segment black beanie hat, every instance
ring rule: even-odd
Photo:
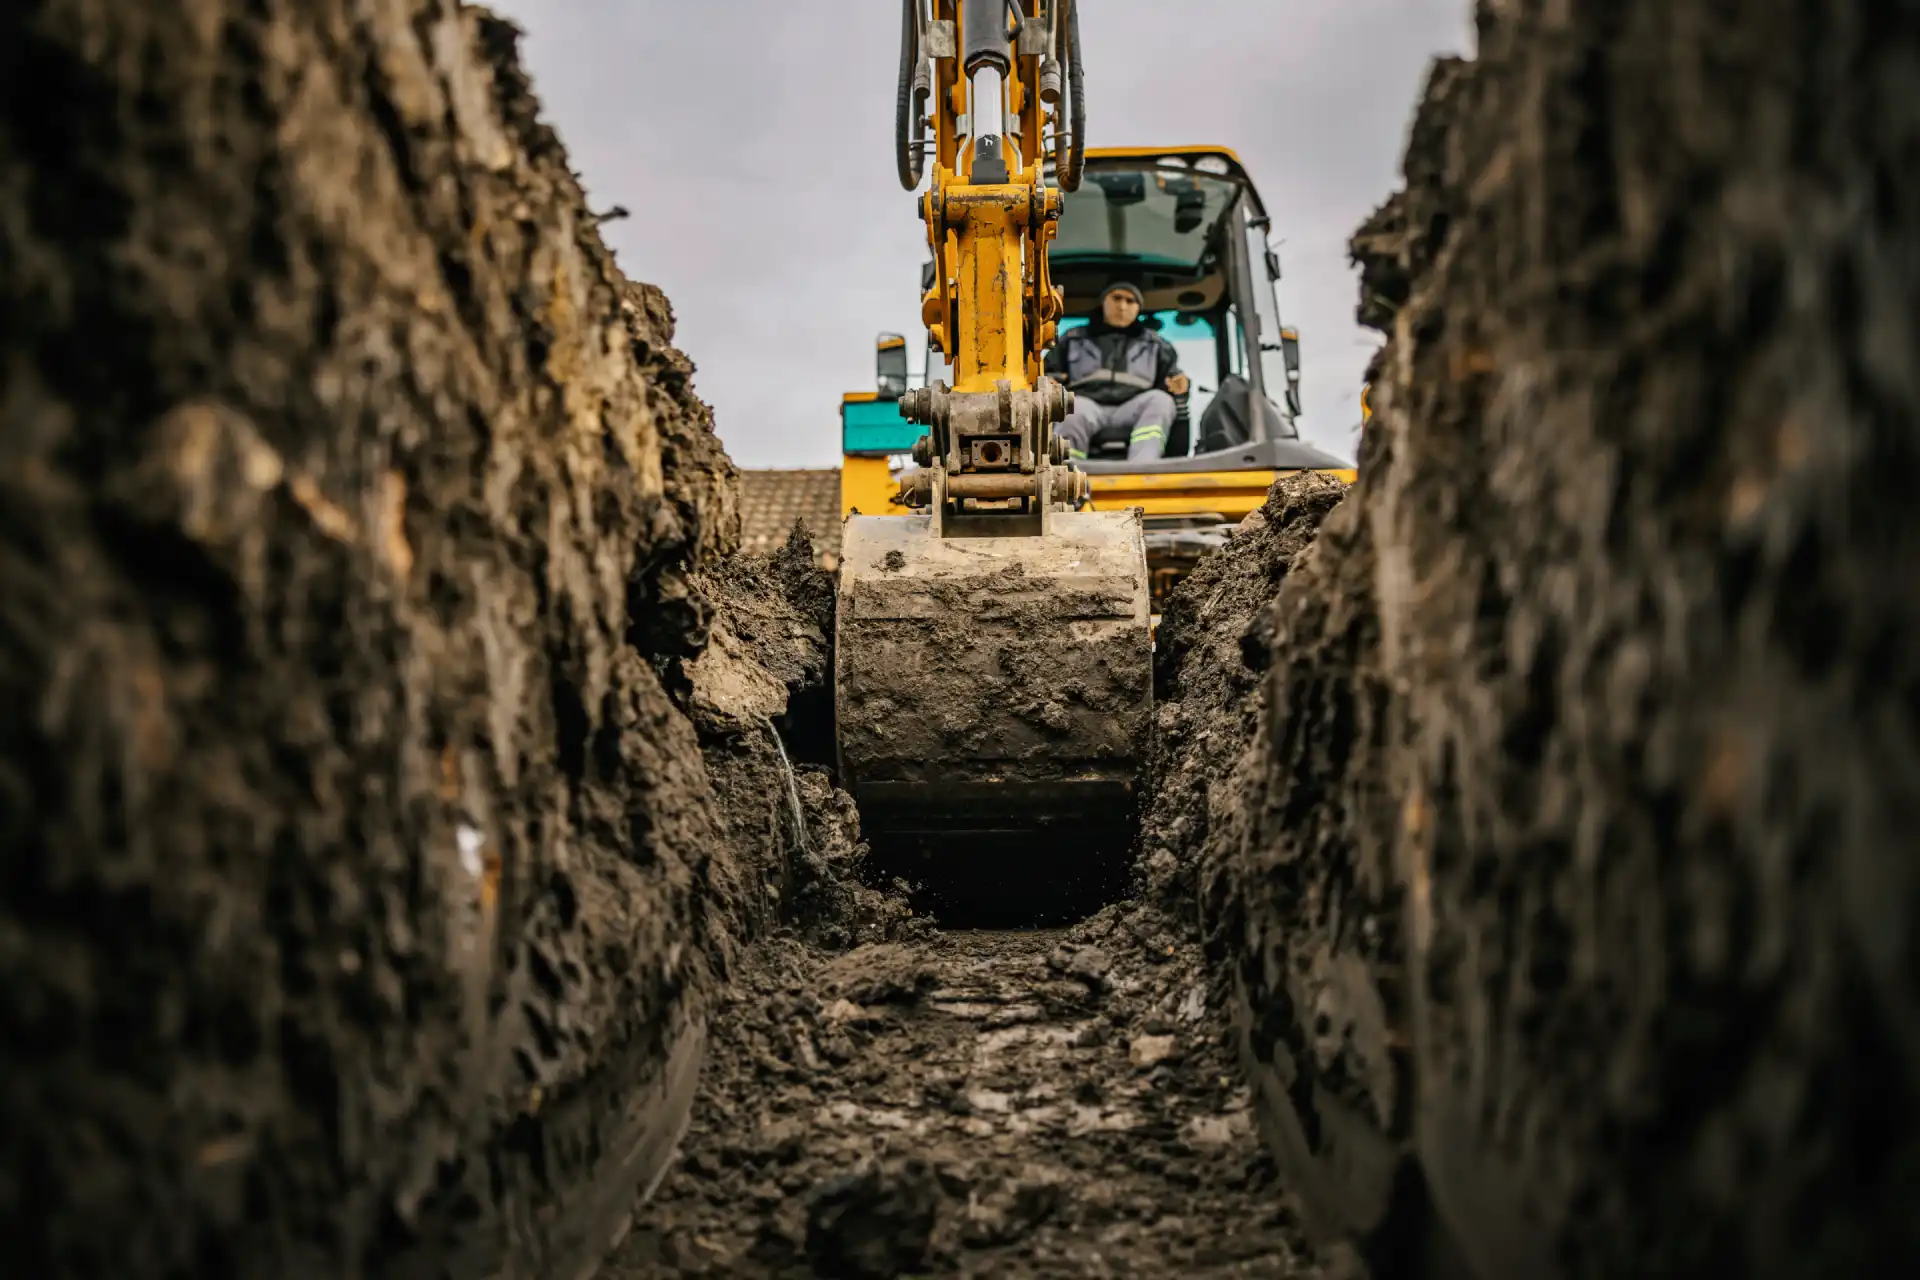
[[[1144,308],[1144,296],[1138,287],[1129,282],[1117,281],[1108,285],[1101,295],[1101,300],[1103,304],[1106,298],[1116,292],[1123,291],[1131,294],[1136,304]]]

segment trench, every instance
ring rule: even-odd
[[[1139,811],[1127,823],[1048,834],[988,832],[904,841],[867,830],[828,766],[792,750],[766,774],[740,773],[739,812],[759,812],[794,864],[778,919],[744,957],[714,1015],[708,1069],[676,1162],[606,1268],[611,1276],[1181,1275],[1318,1276],[1344,1256],[1310,1240],[1266,1144],[1230,1036],[1229,987],[1203,947],[1193,807],[1229,770],[1247,723],[1236,710],[1257,675],[1241,658],[1238,640],[1340,494],[1336,482],[1311,478],[1286,489],[1235,550],[1182,591],[1156,682],[1159,732]],[[717,581],[732,645],[790,675],[779,737],[789,744],[828,739],[807,714],[830,708],[811,691],[829,682],[832,591],[802,531],[770,562],[736,561]],[[695,705],[720,668],[690,667]],[[801,797],[801,821],[787,817],[789,785]],[[1210,606],[1199,621],[1190,596]]]
[[[875,862],[857,867],[875,898],[832,920],[773,935],[750,958],[715,1018],[715,1050],[679,1159],[605,1270],[612,1277],[726,1276],[1317,1275],[1314,1252],[1283,1202],[1215,1016],[1217,1000],[1190,927],[1171,899],[1151,900],[1127,880],[1101,900],[1059,890],[1054,863],[1009,860],[997,887],[983,862],[968,863],[960,897],[901,893],[877,846]],[[809,779],[827,839],[836,840],[855,816],[820,812],[830,779],[819,773]]]

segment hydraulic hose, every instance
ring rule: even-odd
[[[903,0],[903,26],[896,108],[896,156],[898,177],[903,188],[908,191],[916,190],[923,176],[925,126],[924,109],[915,92],[914,82],[920,58],[920,36],[917,8],[924,0]]]
[[[1084,170],[1085,138],[1084,76],[1078,22],[1078,0],[1060,0],[1064,7],[1070,130],[1068,154],[1057,175],[1058,185],[1063,192],[1074,192],[1080,187]]]

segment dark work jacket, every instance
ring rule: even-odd
[[[1074,327],[1058,340],[1045,359],[1046,371],[1065,382],[1070,391],[1102,405],[1118,405],[1149,389],[1165,389],[1166,380],[1179,372],[1176,349],[1162,335],[1137,321],[1123,330],[1112,329],[1097,317],[1087,325]]]

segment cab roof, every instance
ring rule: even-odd
[[[1148,147],[1089,147],[1085,154],[1088,165],[1111,168],[1141,167],[1145,168],[1192,169],[1232,178],[1243,186],[1256,211],[1265,217],[1264,204],[1244,164],[1233,149],[1217,145],[1188,145]]]

